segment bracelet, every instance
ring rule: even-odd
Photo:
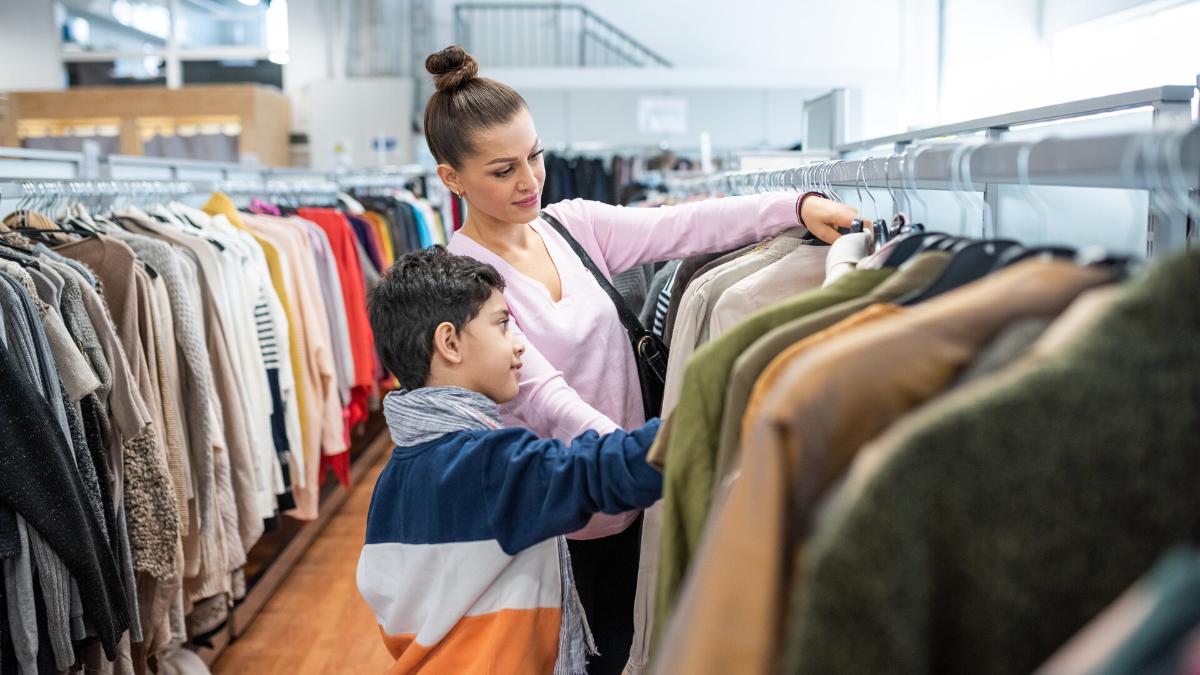
[[[824,199],[828,199],[827,195],[821,192],[813,191],[808,191],[799,198],[797,206],[797,219],[798,223],[806,228],[808,227],[804,222],[802,216],[802,208],[805,201],[810,197],[816,196]]]

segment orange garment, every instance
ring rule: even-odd
[[[849,317],[792,345],[777,355],[763,371],[755,383],[742,420],[742,428],[743,440],[748,434],[750,425],[760,414],[763,403],[773,389],[781,374],[786,371],[787,367],[812,347],[865,324],[896,315],[903,312],[904,308],[896,305],[881,303],[872,305]]]
[[[363,217],[373,224],[377,232],[385,265],[389,267],[395,262],[396,256],[387,220],[382,215],[375,212],[369,211],[363,214]]]

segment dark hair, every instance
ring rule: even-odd
[[[427,249],[402,255],[381,277],[380,282],[369,294],[368,303],[369,321],[383,366],[397,377],[402,387],[410,390],[424,386],[430,374],[434,331],[442,322],[449,322],[459,331],[477,315],[494,290],[503,291],[505,280],[494,267],[469,257],[452,255],[440,244]]]
[[[509,86],[487,78],[477,77],[478,65],[474,58],[460,47],[452,46],[428,56],[425,65],[428,72],[434,76],[436,91],[427,102],[424,118],[424,131],[429,149],[438,162],[459,168],[463,159],[476,151],[472,139],[478,131],[509,122],[517,113],[528,108],[525,100]]]

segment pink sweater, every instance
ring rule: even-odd
[[[520,272],[492,252],[458,231],[450,240],[448,250],[494,265],[506,280],[505,296],[518,334],[526,345],[518,397],[501,408],[506,425],[527,427],[540,435],[567,441],[589,429],[603,433],[618,428],[635,429],[645,422],[635,359],[613,304],[560,235],[540,218],[530,224],[544,242],[560,276],[562,299],[554,303],[546,286]],[[645,263],[731,249],[770,236],[798,224],[796,193],[768,193],[654,208],[626,208],[578,199],[552,205],[546,210],[559,219],[609,277]],[[586,528],[571,538],[590,539],[621,533],[637,515],[633,513],[616,516],[597,514]]]

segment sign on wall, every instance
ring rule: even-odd
[[[638,129],[641,134],[687,134],[688,101],[684,98],[672,97],[640,97],[638,103]]]

